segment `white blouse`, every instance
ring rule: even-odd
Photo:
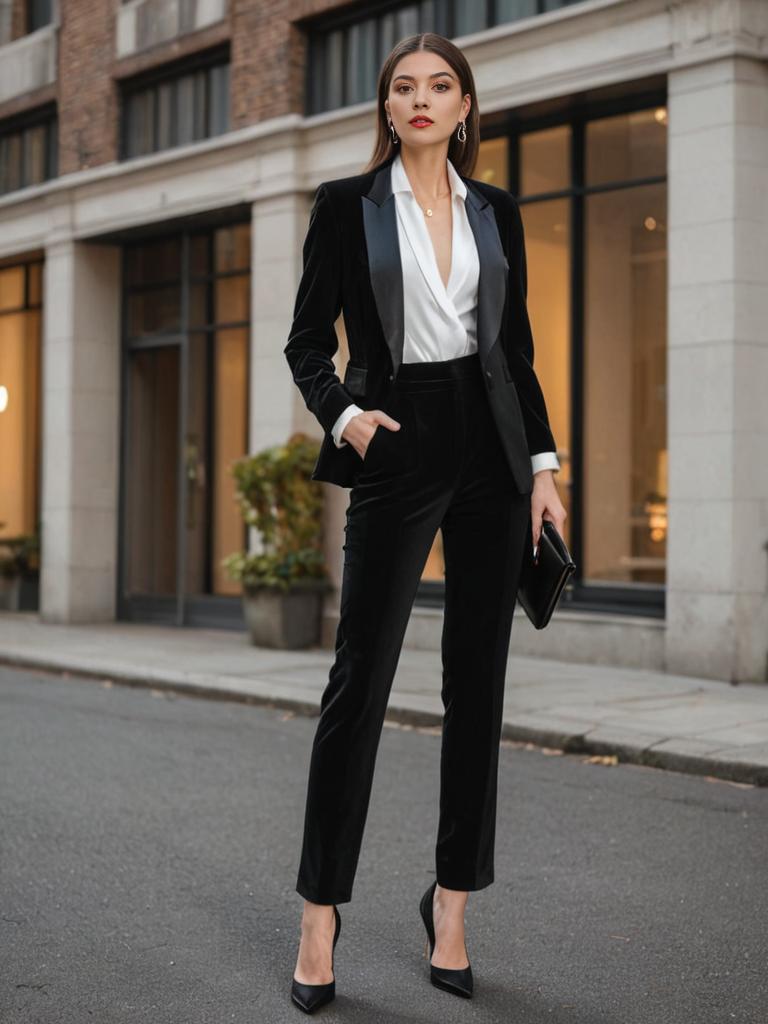
[[[477,352],[476,330],[479,259],[474,237],[465,209],[466,186],[449,159],[447,165],[453,205],[452,230],[452,262],[447,288],[441,278],[432,241],[420,206],[414,194],[399,152],[391,164],[391,188],[395,195],[398,235],[403,275],[404,297],[404,331],[403,362],[446,360]],[[344,410],[333,425],[332,434],[336,446],[341,447],[348,443],[340,438],[350,418],[364,411],[353,403]],[[555,452],[543,452],[531,456],[533,473],[545,469],[560,470],[560,465]]]

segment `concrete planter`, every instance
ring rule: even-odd
[[[285,649],[298,649],[316,645],[320,640],[323,597],[330,585],[324,580],[308,580],[292,587],[287,591],[271,586],[248,586],[244,588],[243,597],[244,616],[248,627],[252,644],[256,646]]]
[[[39,574],[8,577],[0,577],[0,611],[36,611],[39,607]]]

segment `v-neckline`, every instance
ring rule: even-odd
[[[447,283],[443,281],[440,271],[437,254],[433,240],[426,221],[423,221],[424,228],[430,245],[433,261],[436,273],[442,284],[446,294],[449,298],[450,287],[454,266],[454,249],[455,245],[454,230],[454,225],[455,213],[453,207],[453,194],[451,191],[451,254],[448,278]]]
[[[423,219],[424,215],[414,195],[410,193],[415,208],[422,219],[420,229],[416,228],[417,234],[421,234],[422,240],[421,248],[426,250],[428,266],[421,268],[437,301],[444,305],[455,313],[455,305],[451,297],[451,286],[456,266],[456,240],[457,226],[455,210],[453,208],[453,193],[451,200],[452,204],[451,215],[452,219],[451,260],[447,286],[443,280],[440,274],[435,247],[429,230]],[[408,218],[405,218],[405,228],[408,233]]]

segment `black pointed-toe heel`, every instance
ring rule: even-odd
[[[430,963],[430,980],[433,985],[450,993],[467,998],[471,997],[473,992],[473,980],[471,963],[466,968],[452,969],[438,967]],[[433,908],[434,893],[437,885],[435,880],[423,896],[420,903],[420,911],[427,933],[427,947],[424,953],[431,958],[435,945],[435,938]]]
[[[310,1014],[335,998],[335,977],[331,982],[323,984],[307,984],[299,982],[294,976],[292,980],[291,998],[294,1004],[306,1013]],[[334,904],[335,930],[332,949],[332,970],[333,968],[333,951],[340,935],[341,925],[341,919],[337,908]]]

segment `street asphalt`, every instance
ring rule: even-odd
[[[295,890],[307,771],[316,718],[290,709],[201,699],[152,686],[133,687],[45,672],[0,668],[0,1021],[4,1024],[276,1024],[307,1019],[288,999],[298,943],[301,899]],[[533,1024],[768,1024],[768,805],[765,789],[747,784],[508,742],[501,746],[495,882],[468,899],[467,941],[477,988],[471,1002],[431,987],[417,900],[432,880],[439,790],[440,729],[392,723],[383,729],[366,832],[351,902],[341,905],[342,931],[336,950],[337,997],[315,1019],[354,1024],[450,1024],[463,1021]]]
[[[513,642],[508,664],[503,715],[503,736],[578,752],[615,756],[620,760],[768,786],[768,683],[730,683],[660,672],[515,655]],[[253,647],[244,632],[215,629],[179,628],[123,622],[70,625],[42,623],[36,614],[0,613],[0,664],[49,669],[231,701],[256,702],[310,713],[318,709],[334,653],[329,649],[279,650]],[[441,664],[439,651],[403,647],[388,704],[389,719],[402,723],[440,725],[443,709],[440,696]]]

